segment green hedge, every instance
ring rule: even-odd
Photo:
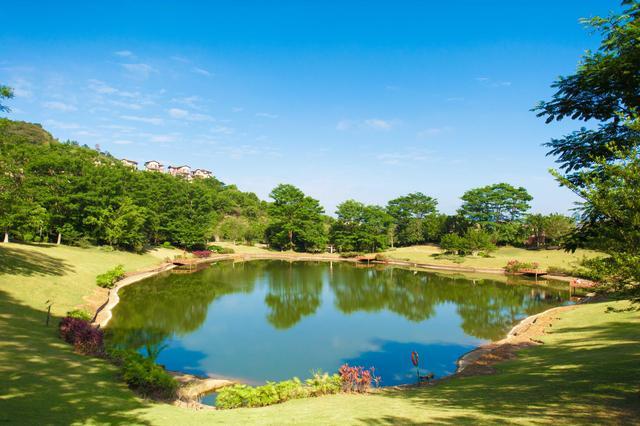
[[[97,285],[104,288],[110,288],[114,287],[115,283],[119,280],[123,278],[125,274],[124,265],[119,265],[115,267],[115,268],[97,276],[96,281]]]
[[[145,396],[161,399],[169,400],[175,398],[178,385],[176,380],[160,366],[150,359],[145,357],[138,353],[130,350],[114,349],[108,349],[107,354],[114,364],[120,367],[121,376],[126,383],[133,389]]]
[[[325,373],[318,372],[304,382],[297,378],[280,382],[269,382],[262,386],[254,387],[240,384],[227,387],[220,390],[216,399],[216,407],[226,409],[244,407],[260,407],[284,402],[288,400],[328,394],[334,394],[340,392],[342,387],[342,382],[340,376],[336,374],[332,375]]]

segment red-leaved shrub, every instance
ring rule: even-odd
[[[65,317],[60,321],[59,328],[60,337],[67,342],[73,345],[75,350],[80,353],[88,355],[101,355],[104,349],[103,340],[103,331],[94,327],[87,321],[82,319],[71,317]]]
[[[358,392],[362,393],[368,391],[372,384],[376,386],[378,385],[381,377],[375,376],[375,370],[372,366],[369,370],[362,367],[350,366],[346,363],[340,367],[339,372],[342,382],[342,390],[345,392]]]
[[[200,250],[198,251],[193,251],[192,253],[195,257],[202,258],[207,258],[211,256],[212,251],[208,250]]]

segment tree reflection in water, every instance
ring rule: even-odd
[[[170,339],[188,335],[199,329],[205,321],[210,310],[215,309],[215,302],[225,296],[263,292],[267,323],[275,330],[286,331],[293,328],[305,318],[314,316],[322,306],[324,296],[336,312],[347,317],[357,313],[375,313],[392,312],[413,323],[419,323],[435,316],[439,306],[453,305],[461,321],[460,328],[468,335],[480,339],[497,339],[519,319],[557,305],[568,298],[568,292],[562,289],[521,284],[510,279],[471,279],[461,276],[420,272],[390,267],[358,267],[347,263],[293,262],[267,260],[239,263],[221,262],[201,271],[191,274],[162,274],[121,290],[121,301],[108,328],[108,336],[115,344],[141,350],[156,358]]]

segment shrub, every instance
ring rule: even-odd
[[[105,246],[100,246],[100,250],[104,251],[105,252],[113,252],[115,250],[113,246],[107,245],[103,245]]]
[[[103,331],[94,327],[87,321],[82,319],[71,317],[65,317],[60,321],[59,328],[60,337],[67,342],[73,345],[75,350],[80,353],[87,355],[101,355],[104,349],[103,342]]]
[[[345,364],[340,367],[339,371],[343,392],[354,392],[363,393],[368,391],[372,384],[376,386],[379,385],[380,377],[375,376],[375,370],[372,366],[369,370],[359,366],[351,366]]]
[[[231,248],[224,247],[216,245],[211,245],[207,247],[212,251],[214,251],[219,254],[231,254],[235,253],[235,250]]]
[[[246,385],[239,384],[227,387],[220,390],[216,399],[216,407],[226,409],[244,407],[260,407],[284,402],[288,400],[320,395],[338,393],[342,388],[340,376],[336,374],[330,376],[327,373],[317,372],[303,383],[297,378],[280,382],[267,382],[264,386],[253,387]]]
[[[193,251],[192,253],[195,257],[200,258],[207,258],[211,256],[212,252],[213,251],[207,250],[202,250],[198,251]]]
[[[164,248],[168,248],[169,249],[173,248],[172,244],[168,241],[164,241],[166,242],[163,242],[161,246]]]
[[[375,259],[377,261],[383,262],[387,262],[388,261],[388,257],[382,254],[376,254]]]
[[[537,262],[521,262],[517,260],[510,260],[504,268],[505,271],[511,273],[516,273],[522,270],[529,269],[538,269],[539,265]]]
[[[178,385],[177,381],[160,366],[150,359],[145,357],[138,353],[130,350],[114,349],[109,349],[108,354],[109,358],[120,368],[120,372],[123,379],[130,387],[145,396],[160,399],[171,399],[175,398]]]
[[[67,312],[67,317],[75,318],[90,322],[91,320],[92,322],[93,317],[90,313],[85,310],[80,309],[76,309],[71,311]]]
[[[491,240],[491,235],[482,230],[478,229],[468,229],[464,235],[462,236],[455,234],[447,234],[442,237],[440,243],[441,248],[445,250],[448,253],[463,255],[475,254],[482,251],[486,256],[486,254],[496,250],[496,247]]]
[[[116,282],[124,277],[125,273],[123,265],[119,265],[115,267],[115,268],[97,276],[96,281],[97,285],[104,288],[113,288]]]
[[[345,258],[353,258],[358,256],[362,254],[358,252],[341,252],[340,255],[340,257]]]

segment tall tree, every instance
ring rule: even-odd
[[[522,187],[517,188],[507,183],[499,183],[493,185],[472,189],[466,192],[461,198],[463,203],[459,211],[460,214],[469,220],[476,223],[490,225],[511,222],[520,220],[530,207],[529,203],[532,199],[526,189]]]
[[[636,0],[625,0],[623,13],[606,17],[596,17],[583,21],[602,36],[602,41],[597,51],[585,53],[575,74],[561,78],[552,85],[557,91],[551,100],[541,102],[535,109],[540,117],[545,117],[547,123],[567,117],[584,122],[592,120],[598,123],[590,129],[582,128],[546,144],[551,148],[549,154],[557,157],[561,172],[553,172],[561,185],[567,186],[584,200],[579,208],[580,220],[565,247],[571,250],[581,247],[592,247],[606,252],[609,257],[590,262],[599,279],[620,288],[640,294],[640,216],[640,192],[640,117],[640,27],[640,3]]]
[[[389,201],[387,205],[387,211],[394,219],[397,225],[396,230],[397,240],[400,245],[414,244],[424,242],[425,238],[425,221],[432,218],[436,214],[437,200],[420,192],[415,192]]]
[[[304,251],[311,251],[322,250],[326,240],[326,235],[323,223],[323,215],[324,211],[317,200],[307,196],[299,189],[292,185],[286,184],[281,184],[272,190],[270,196],[274,201],[269,206],[270,224],[267,230],[267,238],[272,247],[283,249],[292,249]]]
[[[331,229],[331,240],[337,246],[340,251],[361,251],[374,252],[378,250],[386,248],[389,244],[389,231],[393,224],[393,218],[382,207],[376,206],[368,206],[354,200],[347,200],[339,205],[336,212],[337,218]]]

